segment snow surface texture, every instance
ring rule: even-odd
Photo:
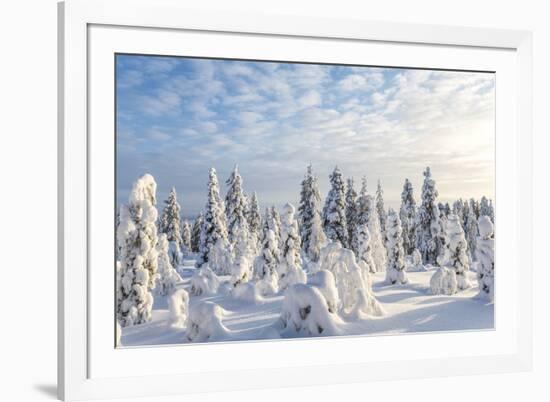
[[[178,289],[173,292],[168,298],[168,302],[170,317],[169,321],[171,326],[178,328],[184,328],[186,324],[189,307],[189,297],[187,292],[183,289]]]
[[[492,303],[494,300],[494,249],[493,226],[489,215],[480,217],[478,225],[480,235],[477,240],[477,244],[476,253],[479,264],[479,269],[477,275],[479,290],[480,291],[479,295]]]

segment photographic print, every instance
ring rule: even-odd
[[[340,336],[374,336],[420,332],[494,330],[495,76],[493,72],[440,70],[370,66],[117,54],[115,76],[116,122],[115,269],[116,344],[120,347]]]

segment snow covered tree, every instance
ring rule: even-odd
[[[166,234],[169,242],[176,242],[180,247],[181,243],[180,218],[180,206],[177,200],[177,195],[175,187],[172,187],[167,200],[164,201],[165,206],[163,210],[160,228],[160,232]]]
[[[348,235],[345,211],[345,189],[341,171],[338,167],[335,167],[333,173],[329,176],[331,187],[326,199],[323,211],[323,227],[328,238],[333,241],[339,241],[343,247],[348,247]]]
[[[186,253],[186,254],[190,252],[191,250],[191,241],[192,229],[190,224],[188,220],[183,220],[181,226],[181,236],[182,252]]]
[[[317,178],[314,174],[311,165],[308,165],[305,176],[301,183],[300,202],[298,209],[300,233],[302,242],[301,246],[303,251],[310,260],[316,260],[318,257],[318,244],[312,244],[313,227],[315,220],[319,220],[319,212],[321,200],[317,182]]]
[[[409,255],[415,250],[416,246],[416,202],[414,198],[412,183],[406,178],[401,195],[400,219],[401,221],[403,233],[402,235],[403,239],[403,246],[406,254]]]
[[[174,291],[176,284],[182,281],[182,279],[176,271],[171,263],[168,252],[169,250],[169,244],[166,233],[163,233],[158,236],[158,242],[156,248],[158,255],[158,263],[157,280],[155,290],[157,295],[161,296],[165,296]]]
[[[269,228],[274,231],[278,244],[281,244],[281,219],[278,211],[276,207],[272,205],[270,213]]]
[[[348,232],[348,244],[349,248],[353,251],[357,253],[357,251],[354,246],[356,242],[354,238],[356,233],[357,221],[357,194],[354,188],[354,181],[352,177],[347,180],[347,185],[345,197],[346,207],[346,221]]]
[[[295,216],[295,208],[292,204],[288,203],[284,206],[281,221],[281,242],[280,246],[281,254],[280,253],[281,260],[278,267],[279,283],[280,290],[284,290],[289,286],[298,283],[306,283],[306,275],[302,268],[302,264],[300,254],[300,247],[301,241],[298,230],[298,225]]]
[[[386,269],[387,255],[384,243],[380,226],[380,222],[373,197],[366,193],[366,180],[364,180],[359,199],[358,200],[358,206],[357,225],[367,225],[370,235],[370,240],[373,260],[377,271],[385,271]],[[358,251],[360,249],[356,246]]]
[[[465,222],[463,228],[468,245],[470,260],[474,261],[476,257],[476,243],[478,234],[477,219],[475,213],[475,209],[476,208],[472,207],[472,201],[467,209],[465,218]]]
[[[238,165],[235,165],[234,169],[227,180],[228,190],[225,199],[225,210],[227,218],[228,241],[234,246],[237,240],[237,238],[245,229],[248,233],[248,223],[246,215],[247,204],[242,185],[242,178],[238,171]]]
[[[158,263],[158,254],[156,249],[157,237],[157,229],[156,224],[158,213],[156,207],[156,183],[152,175],[145,174],[134,183],[129,198],[128,204],[121,207],[120,216],[120,223],[117,233],[118,242],[121,248],[119,272],[117,276],[117,319],[122,327],[144,323],[150,321],[153,302],[153,297],[150,291],[155,285]]]
[[[408,280],[405,269],[405,254],[403,245],[401,221],[397,213],[390,207],[387,219],[386,234],[386,247],[388,255],[388,264],[386,272],[386,282],[389,284],[404,284],[408,283]]]
[[[360,265],[364,265],[365,270],[369,273],[373,273],[377,271],[372,255],[371,244],[371,237],[369,229],[367,224],[361,224],[356,227],[356,233],[354,237],[356,242],[357,252],[357,261]]]
[[[254,192],[250,198],[249,202],[249,206],[247,214],[248,225],[251,238],[255,242],[255,246],[259,246],[262,236],[261,230],[262,228],[261,216],[259,204],[256,192]]]
[[[377,212],[380,222],[380,226],[383,236],[385,236],[385,230],[387,215],[384,204],[383,193],[383,192],[380,180],[378,180],[376,194],[376,206]]]
[[[230,270],[231,256],[231,247],[227,240],[228,235],[225,220],[224,207],[220,197],[218,181],[215,168],[210,168],[207,195],[207,201],[204,210],[204,215],[201,233],[199,252],[197,263],[197,267],[201,267],[204,264],[209,263],[211,269],[219,273],[226,273]]]
[[[203,215],[201,211],[193,223],[193,226],[191,232],[191,237],[190,242],[191,250],[194,254],[195,253],[199,252],[200,244],[200,239],[203,222]]]
[[[254,262],[254,278],[262,282],[260,291],[263,295],[268,294],[275,294],[278,290],[278,275],[277,270],[279,263],[279,249],[274,232],[268,229],[262,241],[262,247],[259,256],[257,256]]]
[[[457,287],[459,289],[465,289],[471,286],[467,277],[467,273],[469,270],[469,261],[467,253],[467,248],[468,246],[464,234],[464,232],[456,215],[452,214],[447,219],[445,227],[447,241],[445,247],[445,251],[442,266],[453,269],[456,275]]]
[[[470,200],[470,209],[474,212],[476,220],[479,219],[480,215],[480,203],[476,200],[472,198]]]
[[[457,199],[453,204],[452,209],[452,213],[456,215],[459,219],[462,226],[464,227],[464,218],[463,214],[464,210],[464,204],[462,199]]]
[[[492,200],[487,199],[484,195],[481,199],[480,206],[480,216],[488,216],[493,224],[494,222],[494,212],[492,202]]]
[[[477,244],[476,253],[479,264],[477,275],[478,282],[481,296],[492,302],[494,301],[494,295],[495,291],[494,286],[494,244],[493,225],[489,216],[481,216],[478,223],[479,229],[479,236],[477,240]]]
[[[431,172],[428,166],[423,174],[425,178],[423,184],[421,197],[422,202],[417,215],[417,247],[422,256],[424,263],[437,264],[437,258],[441,252],[441,236],[442,230],[440,218],[439,209],[436,204],[436,200],[438,193],[435,187],[435,181],[432,177]]]

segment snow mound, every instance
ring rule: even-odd
[[[326,299],[318,288],[302,284],[296,284],[289,287],[285,292],[280,319],[280,324],[282,327],[282,335],[290,337],[303,336],[328,336],[339,335],[340,331],[338,327],[339,317],[335,314],[329,312]]]
[[[242,283],[246,283],[250,279],[251,269],[251,265],[249,259],[244,256],[240,256],[234,263],[231,268],[231,278],[230,280],[234,287]]]
[[[186,324],[187,317],[189,308],[189,297],[187,292],[183,289],[178,289],[172,293],[168,299],[169,315],[169,322],[172,327],[179,328],[184,328]]]
[[[263,299],[257,287],[254,283],[249,282],[247,283],[243,283],[239,284],[235,287],[233,289],[231,293],[234,298],[240,300],[255,304],[260,303],[264,300]]]
[[[204,264],[200,269],[198,269],[190,279],[190,291],[191,295],[198,296],[205,294],[214,294],[217,292],[220,285],[220,281],[216,274],[209,268],[208,264]]]
[[[315,268],[316,272],[323,270],[331,271],[334,278],[339,298],[339,304],[338,309],[342,315],[346,316],[350,315],[356,317],[360,315],[366,316],[371,315],[377,316],[383,314],[383,310],[372,293],[371,286],[371,281],[366,264],[359,265],[356,261],[354,253],[350,250],[343,248],[339,242],[331,242],[321,250],[319,261]]]
[[[456,293],[458,288],[457,277],[454,270],[446,267],[440,267],[433,275],[430,281],[430,289],[432,294],[437,295],[452,295]]]
[[[310,276],[307,284],[315,287],[319,290],[326,300],[328,309],[332,313],[336,313],[338,309],[339,300],[337,287],[336,288],[334,275],[330,271],[324,270],[320,270],[320,271]]]
[[[188,328],[186,336],[187,340],[191,342],[200,342],[226,340],[231,337],[231,331],[224,326],[222,322],[222,319],[225,312],[220,306],[212,302],[206,301],[195,305],[190,310],[188,321]]]

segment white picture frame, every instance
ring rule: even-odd
[[[530,32],[344,20],[328,20],[291,16],[209,13],[187,9],[180,0],[70,0],[59,4],[59,248],[58,390],[60,398],[66,400],[158,396],[188,393],[422,377],[529,370],[532,362],[531,309],[532,176],[531,159],[531,54],[532,40]],[[496,261],[503,261],[502,280],[497,280],[497,293],[504,289],[510,297],[498,299],[496,306],[496,330],[489,332],[465,332],[384,337],[346,337],[342,339],[301,340],[289,342],[270,341],[115,350],[110,316],[103,314],[112,304],[93,295],[112,291],[112,287],[98,276],[97,260],[113,258],[102,239],[110,227],[89,218],[112,206],[112,195],[97,186],[98,177],[113,176],[111,121],[108,117],[113,108],[113,87],[105,84],[114,79],[108,55],[123,51],[176,55],[181,42],[190,36],[204,44],[204,55],[229,57],[245,52],[260,59],[295,60],[301,42],[308,41],[312,48],[330,47],[331,52],[323,61],[336,62],[351,56],[352,47],[367,46],[380,64],[438,68],[493,69],[502,80],[497,81],[497,216],[504,213],[512,218],[499,224]],[[480,346],[444,354],[436,347],[461,339]],[[172,363],[178,353],[194,365],[186,371]],[[136,359],[152,362],[150,371],[132,372]],[[318,341],[341,353],[318,356]],[[209,49],[205,35],[230,46]],[[301,60],[321,61],[312,50],[299,56]],[[375,354],[391,346],[397,349],[395,356]],[[222,354],[225,359],[212,365],[213,358]],[[154,364],[156,360],[166,362],[161,368]],[[236,380],[244,375],[249,380],[244,383]],[[344,353],[360,349],[366,353]]]

